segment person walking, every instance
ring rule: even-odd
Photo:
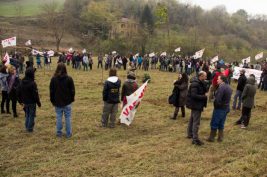
[[[205,81],[207,77],[207,76],[206,72],[202,71],[200,71],[197,78],[193,79],[190,85],[187,98],[186,106],[190,109],[191,109],[191,115],[188,126],[187,133],[187,138],[193,139],[192,144],[194,144],[200,146],[204,144],[199,138],[198,135],[199,125],[200,127],[201,114],[203,110],[207,105],[207,87]]]
[[[34,69],[30,67],[25,72],[25,76],[22,80],[17,90],[18,102],[22,105],[25,112],[25,125],[26,131],[30,132],[34,132],[33,131],[35,123],[36,111],[36,105],[37,103],[38,107],[41,107],[41,103],[39,97],[37,85],[35,81],[34,80]]]
[[[218,129],[218,142],[222,142],[223,140],[224,126],[227,115],[227,114],[230,110],[230,103],[231,99],[232,91],[231,87],[227,84],[228,80],[228,79],[226,76],[222,75],[218,77],[218,82],[217,80],[218,86],[218,88],[215,94],[214,107],[214,108],[211,121],[210,124],[211,129],[209,138],[206,140],[213,143]]]
[[[58,137],[62,137],[62,122],[63,112],[65,116],[66,132],[66,137],[69,138],[72,136],[71,116],[72,112],[72,107],[71,103],[74,102],[75,98],[75,88],[73,80],[69,75],[68,77],[67,70],[65,64],[61,63],[59,63],[56,69],[55,73],[50,82],[50,100],[54,107],[55,107],[56,117],[56,130],[57,128],[56,134]]]
[[[243,69],[241,70],[240,71],[240,75],[238,79],[238,81],[236,93],[234,97],[233,105],[232,108],[233,110],[237,109],[240,110],[241,106],[242,99],[241,101],[241,99],[242,93],[246,84],[247,80],[246,76],[245,75],[245,70]],[[238,98],[238,105],[236,108],[237,100]]]
[[[118,104],[120,101],[119,97],[120,93],[121,82],[119,78],[117,76],[117,71],[115,68],[111,68],[109,72],[109,78],[105,81],[103,91],[103,97],[104,105],[103,109],[102,118],[101,123],[102,121],[102,127],[108,127],[108,122],[110,128],[114,128],[115,127],[116,115],[118,111]],[[110,122],[109,124],[109,120],[110,118]]]
[[[175,81],[174,86],[174,91],[175,89],[178,93],[177,92],[178,97],[176,101],[173,105],[175,106],[175,108],[173,116],[171,116],[171,119],[175,120],[177,119],[178,111],[179,113],[179,108],[181,108],[182,116],[183,117],[185,117],[185,107],[187,98],[188,86],[188,75],[185,73],[181,74],[179,74],[179,77],[177,81]]]
[[[254,106],[255,97],[257,88],[255,78],[255,76],[251,76],[247,79],[247,83],[245,86],[241,96],[242,102],[242,114],[240,118],[236,123],[236,125],[240,125],[241,123],[241,128],[247,128],[247,127],[249,124],[250,119],[251,115],[251,110]]]

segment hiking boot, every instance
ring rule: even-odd
[[[224,141],[223,140],[224,135],[224,131],[223,130],[219,130],[218,133],[218,137],[217,141],[220,142]]]
[[[194,140],[193,139],[192,144],[199,146],[204,145],[204,143],[202,141],[198,140]]]
[[[170,118],[170,119],[175,120],[177,119],[177,114],[175,112],[172,117],[171,115]]]
[[[216,134],[217,130],[211,130],[210,132],[210,136],[209,137],[206,141],[210,142],[214,142],[214,141]]]
[[[243,123],[240,128],[242,129],[246,129],[247,128]]]

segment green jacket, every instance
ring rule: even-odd
[[[253,108],[254,106],[254,98],[256,93],[257,87],[255,83],[256,83],[255,78],[253,77],[249,77],[247,80],[247,82],[244,89],[242,93],[242,99],[243,107],[249,108]]]

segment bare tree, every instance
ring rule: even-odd
[[[64,11],[62,12],[60,12],[60,8],[58,3],[56,1],[52,0],[50,0],[41,6],[42,16],[43,17],[45,26],[52,32],[52,35],[55,39],[57,51],[59,51],[59,48],[60,44],[65,32],[65,15]]]

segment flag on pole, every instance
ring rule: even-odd
[[[219,59],[218,55],[216,56],[215,57],[211,59],[211,63],[215,63],[215,62],[219,61]]]
[[[10,64],[10,58],[8,53],[6,52],[5,56],[3,57],[3,61],[5,64],[6,65]]]
[[[82,53],[85,54],[86,53],[86,49],[83,49]]]
[[[248,58],[242,59],[242,63],[246,63],[244,62],[249,63],[251,62],[251,57],[249,56]]]
[[[204,53],[205,49],[206,48],[202,49],[199,51],[197,51],[193,57],[195,58],[193,59],[197,59],[202,57]]]
[[[161,56],[166,56],[167,54],[168,53],[165,52],[161,53],[160,57]]]
[[[111,51],[113,52],[111,53],[115,55],[117,52],[115,51]]]
[[[145,82],[145,83],[132,94],[130,96],[126,96],[127,102],[127,103],[122,110],[120,117],[120,122],[125,124],[129,126],[133,121],[135,114],[137,110],[137,106],[140,104],[145,92],[147,87],[148,81]]]
[[[68,49],[68,52],[73,52],[73,48],[72,47]]]
[[[48,52],[47,50],[47,53],[49,57],[53,57],[55,53],[53,50],[49,50]]]
[[[155,55],[154,51],[153,53],[151,53],[150,52],[149,57],[154,57]]]
[[[180,52],[181,51],[181,47],[177,48],[173,51],[177,52]]]
[[[41,52],[35,49],[32,49],[32,55],[37,55],[38,54],[43,55],[43,52]]]
[[[29,40],[25,42],[26,47],[27,46],[30,46],[31,44],[31,40]]]
[[[2,44],[3,48],[11,46],[16,46],[16,37],[11,37],[13,38],[7,38],[9,39],[2,40]]]
[[[255,60],[259,60],[259,59],[263,58],[263,52],[260,53],[255,56]]]

